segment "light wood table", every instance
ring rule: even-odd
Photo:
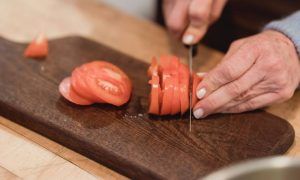
[[[94,40],[144,61],[149,61],[152,56],[168,53],[173,53],[176,48],[176,43],[168,37],[168,33],[162,28],[151,22],[131,17],[112,8],[98,1],[88,0],[8,0],[0,0],[0,35],[8,39],[18,42],[30,41],[39,31],[45,32],[50,39],[55,38],[72,35],[80,35]],[[37,179],[124,179],[125,177],[79,154],[48,139],[34,132],[16,124],[0,116],[0,179],[16,179],[20,178]],[[292,124],[296,132],[296,140],[294,144],[287,154],[291,156],[300,155],[300,92],[296,92],[294,96],[290,101],[267,108],[267,111],[286,119]],[[201,55],[205,60],[200,69],[203,71],[210,69],[222,58],[222,54],[211,49],[201,46]],[[177,55],[183,56],[181,54],[176,51]]]

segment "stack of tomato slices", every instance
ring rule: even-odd
[[[116,106],[120,106],[126,103],[130,98],[132,90],[132,84],[129,78],[121,69],[114,65],[108,62],[104,61],[91,61],[93,62],[86,63],[74,69],[71,76],[66,78],[61,82],[59,86],[59,90],[63,97],[72,102],[79,105],[89,105],[95,103],[106,103],[111,104]]]
[[[188,110],[189,106],[189,89],[192,88],[193,90],[193,106],[196,102],[196,98],[195,93],[197,84],[202,80],[196,75],[193,76],[193,87],[189,87],[190,81],[190,75],[189,70],[186,65],[182,64],[179,59],[179,58],[175,56],[168,55],[166,56],[160,56],[159,63],[155,57],[154,57],[150,66],[148,70],[149,83],[151,86],[151,90],[149,100],[149,113],[157,115],[172,115],[180,113],[183,114]]]

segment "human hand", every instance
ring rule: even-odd
[[[170,31],[174,36],[178,38],[182,38],[183,43],[190,45],[197,43],[205,34],[209,26],[219,18],[224,7],[227,1],[228,0],[164,0],[163,4],[163,8],[166,24]]]
[[[300,80],[300,65],[298,56],[294,45],[288,37],[277,31],[269,30],[257,35],[236,41],[232,43],[227,53],[219,65],[206,74],[203,80],[199,84],[197,88],[197,97],[200,99],[194,107],[194,116],[197,118],[202,118],[214,113],[238,113],[252,110],[267,106],[276,103],[284,101],[292,97],[295,90],[299,84]]]

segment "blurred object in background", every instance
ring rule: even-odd
[[[106,3],[111,5],[121,10],[137,17],[138,17],[151,20],[156,20],[156,14],[157,0],[104,0],[105,2]],[[102,0],[97,0],[100,1]]]
[[[300,1],[292,0],[275,0],[271,1],[265,0],[229,0],[225,8],[221,17],[209,30],[202,42],[206,45],[224,52],[226,52],[229,46],[234,40],[252,35],[258,33],[266,23],[286,16],[300,9]],[[132,15],[146,19],[152,20],[164,26],[164,20],[162,14],[162,7],[161,5],[163,0],[104,0],[105,2],[114,6]]]
[[[237,39],[258,33],[262,28],[265,24],[273,20],[279,19],[288,15],[295,11],[300,10],[300,1],[292,0],[274,0],[270,1],[266,0],[229,0],[219,21],[211,27],[203,41],[207,45],[214,48],[226,52],[231,42]]]

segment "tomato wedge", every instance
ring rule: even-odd
[[[43,34],[39,34],[36,39],[33,40],[28,46],[25,50],[24,52],[24,56],[28,58],[43,58],[47,56],[48,54],[48,41],[45,35]]]
[[[76,104],[81,105],[89,105],[93,103],[93,102],[84,98],[76,93],[71,85],[71,82],[70,77],[66,77],[68,78],[63,79],[59,86],[59,91],[63,96],[64,97],[68,100]]]
[[[154,74],[153,73],[152,78],[149,82],[150,85],[151,83],[151,90],[149,100],[150,101],[149,110],[148,112],[152,114],[156,114],[156,115],[160,114],[161,97],[161,90],[159,80],[159,76]]]

